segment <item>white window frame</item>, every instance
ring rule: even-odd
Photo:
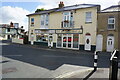
[[[112,17],[110,18],[109,16],[108,21],[108,27],[107,25],[108,30],[114,30],[115,28],[115,19],[116,18]],[[114,25],[114,28],[110,28],[109,25]],[[112,23],[111,24],[110,20],[113,20],[114,22]]]
[[[87,23],[92,23],[92,12],[86,12],[85,15],[86,16],[85,21]]]
[[[42,17],[40,19],[40,23],[41,27],[48,27],[49,19],[49,18],[48,14],[43,14],[39,17]]]
[[[73,21],[73,19],[71,20],[71,11],[67,11],[63,13],[63,27],[65,28],[65,27],[67,28],[72,26],[70,26],[70,21]],[[69,21],[68,25],[64,26],[65,23],[64,21],[66,20]],[[64,14],[67,13],[67,15]],[[72,14],[72,16],[75,14]],[[73,12],[72,12],[73,13]]]
[[[45,24],[44,19],[44,15],[41,15],[41,19],[40,17],[41,21],[40,19],[41,25],[42,26],[44,26],[44,22]]]

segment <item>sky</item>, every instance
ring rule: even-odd
[[[14,23],[19,23],[19,26],[24,26],[24,28],[27,32],[28,28],[28,19],[26,15],[36,12],[34,11],[39,8],[43,8],[48,9],[57,8],[60,1],[63,1],[65,5],[66,6],[78,4],[97,4],[101,5],[101,9],[103,9],[113,5],[117,5],[120,0],[0,0],[0,24],[8,24],[12,21]]]

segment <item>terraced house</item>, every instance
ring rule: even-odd
[[[0,24],[0,38],[4,40],[6,40],[14,38],[21,38],[24,34],[25,29],[24,31],[24,29],[19,27],[19,23],[12,23],[12,22],[9,24]]]
[[[98,12],[98,23],[97,32],[98,30],[97,35],[97,45],[96,50],[101,51],[105,51],[110,52],[114,50],[115,49],[116,49],[120,50],[120,4],[118,5],[114,5],[109,7],[105,9],[100,12]]]
[[[96,47],[96,43],[97,23],[97,12],[100,11],[100,5],[88,4],[81,4],[69,6],[64,6],[64,3],[62,2],[61,1],[57,8],[51,9],[42,11],[27,15],[29,20],[29,41],[33,43],[32,44],[36,45],[36,44],[40,45],[44,45],[59,48],[73,49],[80,50],[85,50],[94,51]]]

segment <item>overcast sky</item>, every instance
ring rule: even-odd
[[[7,23],[5,24],[9,24],[12,20],[13,23],[18,23],[21,25],[19,26],[24,26],[24,30],[25,28],[27,31],[28,27],[28,21],[26,15],[32,13],[38,8],[44,8],[46,9],[57,8],[60,1],[63,1],[65,5],[66,6],[78,4],[84,4],[82,3],[91,4],[97,4],[101,5],[101,9],[102,9],[106,8],[112,5],[117,5],[120,0],[0,0],[0,24]]]

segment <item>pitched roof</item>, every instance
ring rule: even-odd
[[[96,7],[98,7],[99,6],[100,8],[100,5],[88,4],[77,4],[79,5],[74,5],[61,8],[60,8],[55,11],[63,11],[72,10],[85,8]]]
[[[111,6],[107,8],[102,10],[101,12],[111,12],[120,11],[120,5],[115,5]]]
[[[77,5],[68,6],[61,8],[55,8],[51,9],[38,12],[31,14],[26,15],[28,16],[35,15],[49,13],[54,12],[65,11],[72,10],[85,8],[96,7],[100,7],[100,5],[90,4],[79,4]]]
[[[57,9],[59,8],[53,8],[55,9],[51,9],[38,12],[30,14],[29,14],[26,16],[36,15],[48,13],[49,13],[53,12]]]

